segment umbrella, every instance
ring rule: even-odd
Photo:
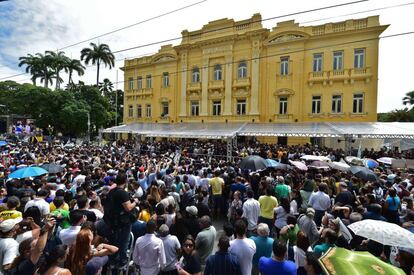
[[[2,140],[0,140],[0,147],[4,146],[8,144],[6,141]]]
[[[372,159],[367,158],[367,159],[362,160],[364,161],[364,166],[369,168],[371,169],[375,168],[379,166],[379,163],[376,161]]]
[[[338,247],[331,248],[318,260],[325,274],[353,274],[358,275],[367,274],[373,274],[402,275],[406,273],[403,270],[385,262],[368,252],[357,252]]]
[[[61,172],[65,169],[59,165],[52,163],[46,163],[48,164],[44,164],[40,166],[42,168],[46,170],[50,173],[53,174]]]
[[[301,157],[299,158],[306,161],[331,161],[331,159],[325,156],[308,155],[305,155]]]
[[[365,167],[357,166],[351,166],[350,170],[355,176],[362,179],[366,181],[371,181],[373,182],[378,180],[377,175],[371,170]]]
[[[350,166],[346,163],[341,161],[340,162],[336,162],[328,163],[331,168],[342,171],[346,172],[350,170]]]
[[[392,165],[392,161],[396,159],[388,157],[382,157],[378,159],[377,160],[377,161],[388,165]]]
[[[8,178],[12,179],[13,178],[18,179],[32,177],[41,176],[39,175],[47,174],[48,172],[48,171],[44,169],[39,167],[32,166],[30,167],[22,168],[15,171],[8,176]]]
[[[414,249],[414,234],[398,225],[391,223],[382,221],[366,219],[361,221],[350,224],[348,227],[351,230],[357,235],[380,243],[384,245],[402,247]]]
[[[309,165],[307,166],[310,167],[318,169],[330,169],[329,163],[328,163],[324,161],[314,161]]]
[[[288,169],[289,165],[281,163],[275,160],[271,159],[266,159],[267,164],[269,168],[277,169],[281,170],[285,170]]]
[[[298,161],[293,161],[289,160],[289,161],[291,164],[292,165],[299,169],[299,170],[306,171],[308,170],[307,166],[302,162]]]
[[[345,156],[345,161],[348,163],[353,165],[364,166],[363,160],[360,158],[352,156],[347,156],[346,158]]]
[[[255,155],[250,155],[252,156],[248,156],[240,161],[240,168],[243,169],[254,171],[266,169],[268,166],[268,162],[263,158],[259,156]]]

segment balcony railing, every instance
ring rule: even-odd
[[[224,89],[224,80],[217,80],[213,81],[210,81],[209,84],[209,89]]]
[[[250,87],[250,78],[248,77],[244,78],[239,78],[234,80],[233,83],[233,87],[235,88],[246,87]]]
[[[187,84],[187,90],[190,91],[197,91],[201,90],[201,82],[195,82],[193,83],[194,82]]]

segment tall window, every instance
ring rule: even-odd
[[[138,104],[137,107],[137,118],[141,118],[142,116],[142,108],[141,104]]]
[[[342,51],[338,51],[333,53],[333,70],[342,70],[343,68],[343,53]]]
[[[192,69],[192,83],[196,83],[200,82],[200,71],[198,67],[196,67]]]
[[[279,114],[287,114],[288,102],[287,97],[280,97],[279,100]]]
[[[162,117],[170,115],[169,114],[169,103],[167,102],[162,102],[162,111],[161,115]]]
[[[365,55],[365,49],[355,49],[354,54],[354,68],[362,68],[366,65],[364,63]]]
[[[313,55],[313,72],[321,72],[322,70],[322,63],[323,57],[322,53],[318,53]]]
[[[169,74],[168,72],[164,72],[163,75],[162,79],[163,85],[163,87],[168,87],[169,85]]]
[[[332,113],[341,113],[342,111],[342,96],[340,95],[333,95],[332,98]]]
[[[138,85],[137,89],[140,90],[143,88],[142,85],[142,78],[140,75],[137,79],[137,87]]]
[[[281,57],[280,60],[280,74],[283,75],[288,75],[289,73],[289,57]]]
[[[213,101],[213,111],[212,109],[213,116],[220,116],[221,114],[221,101]]]
[[[146,117],[149,118],[152,116],[151,107],[150,103],[149,105],[148,103],[146,106]]]
[[[133,107],[134,106],[130,105],[128,107],[128,117],[131,118],[133,117]]]
[[[147,75],[146,78],[146,88],[152,88],[152,79],[151,75]]]
[[[246,100],[244,99],[242,100],[237,100],[237,105],[236,107],[237,111],[237,115],[246,115]]]
[[[199,101],[191,101],[191,116],[199,116]]]
[[[134,86],[134,79],[133,78],[129,78],[129,89],[132,90],[133,90]]]
[[[312,99],[312,114],[320,114],[321,110],[321,96],[313,96]]]
[[[238,77],[239,79],[244,78],[248,77],[247,76],[247,65],[246,61],[240,61],[238,65]]]
[[[362,113],[363,111],[363,94],[354,94],[353,99],[353,113]]]
[[[214,80],[222,80],[222,69],[220,64],[216,64],[215,66],[214,64],[214,73],[213,71]]]

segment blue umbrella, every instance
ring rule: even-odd
[[[364,165],[369,168],[371,168],[369,169],[375,168],[379,166],[379,163],[376,161],[372,159],[366,158],[368,159],[364,159]]]
[[[48,171],[42,168],[33,166],[32,167],[28,167],[19,169],[15,171],[8,176],[8,178],[20,179],[23,178],[41,176],[39,175],[47,174],[48,172]]]
[[[2,140],[0,140],[0,147],[4,146],[8,144],[6,141]]]
[[[284,164],[272,159],[266,159],[267,165],[270,169],[271,168],[283,170],[285,170],[289,168],[289,166],[285,164]]]

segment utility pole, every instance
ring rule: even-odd
[[[116,112],[115,119],[115,126],[117,126],[118,122],[118,68],[116,71],[116,83],[115,100],[115,108]]]

